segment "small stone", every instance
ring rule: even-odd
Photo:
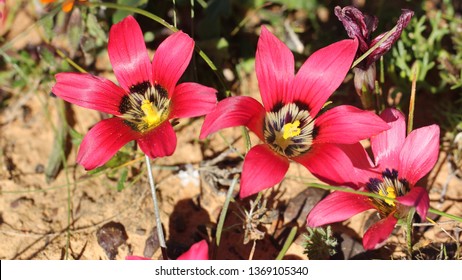
[[[123,225],[120,223],[113,222],[111,221],[102,226],[96,233],[98,243],[104,250],[109,259],[114,260],[118,253],[118,247],[125,243],[128,238],[127,234]]]
[[[35,168],[35,172],[38,174],[43,174],[45,172],[45,168],[43,164],[37,164]]]
[[[157,233],[157,227],[155,226],[151,231],[145,243],[145,247],[144,249],[143,256],[147,258],[152,258],[152,257],[157,250],[158,250],[160,246]]]

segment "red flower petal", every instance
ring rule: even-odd
[[[399,111],[395,109],[387,109],[379,116],[392,127],[388,130],[384,131],[375,136],[371,137],[371,145],[375,162],[379,169],[388,168],[398,170],[399,154],[404,143],[406,135],[406,131],[405,116]]]
[[[201,130],[200,139],[204,139],[210,134],[224,128],[239,126],[243,125],[248,127],[253,132],[261,139],[263,140],[263,124],[265,115],[265,111],[262,105],[253,98],[245,96],[236,96],[227,98],[219,102],[213,111],[206,116]]]
[[[413,185],[430,171],[434,166],[438,158],[439,150],[439,137],[440,133],[439,126],[435,125],[431,125],[414,130],[406,138],[399,157],[400,162],[399,169],[399,174],[400,178],[404,178],[409,182],[411,186]]]
[[[367,169],[373,168],[369,158],[363,147],[359,142],[354,144],[322,144],[313,146],[311,151],[299,157],[291,158],[295,161],[303,165],[315,176],[325,183],[332,185],[339,185],[348,186],[354,188],[358,188],[359,183],[367,182],[369,178],[377,176]]]
[[[311,116],[316,116],[327,100],[343,81],[349,70],[355,56],[358,45],[358,40],[344,40],[339,42],[332,44],[313,53],[302,66],[295,77],[293,87],[291,91],[292,95],[290,100],[297,101],[301,101],[309,106]]]
[[[414,187],[410,189],[412,190],[408,193],[404,196],[396,198],[401,204],[412,207],[415,207],[418,214],[419,214],[421,218],[425,219],[427,212],[429,208],[429,197],[428,193],[425,188],[421,187]]]
[[[127,256],[126,255],[125,260],[152,260],[152,259],[139,256],[131,255]]]
[[[193,117],[204,115],[210,112],[215,108],[216,104],[216,90],[212,88],[208,87],[195,83],[182,83],[176,87],[171,100],[172,104],[171,107],[170,118],[174,118]]]
[[[106,113],[116,115],[120,115],[119,108],[122,99],[126,94],[123,89],[119,87],[109,80],[88,74],[72,73],[60,73],[56,75],[56,83],[52,90],[53,93],[66,101],[85,108],[96,110]]]
[[[266,111],[270,111],[275,104],[282,102],[287,103],[286,99],[288,95],[289,86],[294,77],[294,59],[293,55],[286,45],[270,32],[266,28],[264,25],[261,29],[261,34],[258,41],[256,56],[256,73],[259,85],[260,92],[264,106]]]
[[[116,117],[103,120],[96,124],[85,136],[81,144],[77,157],[77,162],[83,166],[86,170],[90,170],[102,166],[121,148],[127,143],[140,137],[139,133],[133,130],[125,124],[123,119]]]
[[[381,220],[374,224],[368,229],[364,235],[363,240],[363,247],[367,250],[371,250],[376,249],[383,245],[383,242],[387,240],[389,236],[392,232],[397,221],[392,212],[387,218]]]
[[[189,250],[177,258],[177,260],[209,260],[208,250],[208,246],[207,241],[203,240],[201,241],[196,243],[191,246]]]
[[[174,130],[172,126],[169,121],[165,121],[157,127],[147,133],[137,140],[139,146],[142,151],[151,158],[163,157],[172,155],[175,150],[177,141],[176,135]]]
[[[390,126],[372,112],[364,111],[352,106],[347,105],[343,105],[332,108],[317,118],[315,120],[315,125],[318,129],[318,133],[313,142],[320,143],[328,143],[351,144],[370,137],[390,128]]]
[[[282,181],[289,167],[289,162],[287,158],[281,156],[273,151],[265,144],[260,144],[250,149],[245,158],[243,165],[240,192],[240,197],[244,198],[275,185]]]
[[[109,58],[113,67],[114,73],[121,87],[129,92],[131,87],[147,81],[151,83],[152,72],[151,65],[145,44],[143,34],[137,22],[132,16],[128,16],[120,22],[112,26],[109,36],[108,49]]]
[[[310,227],[317,227],[336,222],[343,221],[359,213],[373,208],[372,204],[369,199],[365,196],[345,192],[339,191],[335,191],[319,202],[310,212],[307,217],[307,225]]]
[[[154,83],[158,84],[167,90],[169,97],[171,97],[174,91],[176,84],[183,74],[190,62],[194,48],[194,41],[186,34],[181,31],[178,31],[167,38],[161,43],[155,53],[152,64],[153,79]]]

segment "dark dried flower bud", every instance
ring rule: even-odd
[[[375,38],[371,40],[371,34],[377,27],[378,21],[377,17],[366,15],[354,7],[350,6],[342,8],[337,6],[334,11],[337,16],[344,26],[350,38],[356,38],[359,40],[358,57],[365,53],[384,37],[387,32],[381,34]],[[395,29],[391,35],[362,62],[357,67],[367,70],[368,67],[376,61],[383,55],[390,50],[392,46],[399,38],[404,28],[409,24],[410,20],[414,13],[411,10],[403,9]]]

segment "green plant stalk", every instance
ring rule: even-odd
[[[385,41],[396,31],[397,27],[395,24],[394,28],[387,32],[386,35],[373,46],[367,51],[357,59],[354,61],[351,67],[352,68],[356,67],[358,64],[368,56],[375,50]]]
[[[172,0],[173,8],[173,17],[174,27],[177,28],[177,22],[176,7],[176,1],[174,0]]]
[[[256,7],[253,11],[253,13],[250,13],[243,19],[239,22],[237,26],[232,30],[230,34],[231,36],[235,36],[246,23],[250,21],[253,16],[254,18],[254,14],[263,8],[264,8],[274,3],[268,2]]]
[[[339,191],[356,194],[374,198],[379,198],[377,199],[386,200],[384,199],[395,201],[393,202],[398,203],[400,202],[395,199],[368,192],[361,191],[357,191],[346,187],[338,187],[327,185],[320,184],[316,183],[308,183],[308,186],[327,190]],[[453,215],[434,209],[430,207],[428,210],[429,213],[431,213],[446,217],[459,222],[462,222],[462,217],[460,217]]]
[[[62,133],[61,137],[57,137],[59,142],[58,144],[60,148],[61,146],[60,153],[63,168],[65,172],[66,183],[67,189],[67,220],[66,235],[66,239],[65,252],[64,259],[69,259],[70,239],[71,215],[72,208],[71,205],[72,201],[71,200],[71,192],[69,174],[67,167],[65,154],[64,150],[65,142],[64,144],[65,139],[65,135],[67,132],[60,131],[60,128],[54,133]],[[67,131],[67,125],[65,111],[64,100],[57,100],[58,106],[58,110],[61,122],[66,122],[65,126]]]
[[[409,258],[412,259],[413,253],[412,238],[413,224],[413,220],[415,212],[415,208],[411,208],[407,216],[406,223],[406,241],[407,245],[408,253]]]
[[[283,246],[283,247],[276,258],[276,260],[282,260],[283,256],[284,257],[290,246],[292,244],[298,230],[296,226],[293,226],[291,230]]]
[[[235,151],[236,151],[236,152],[240,158],[244,159],[245,157],[245,156],[241,154],[238,150],[234,148],[230,142],[225,138],[221,131],[219,131],[218,134],[226,144],[229,148]]]
[[[58,55],[72,66],[78,70],[78,71],[82,73],[86,73],[88,72],[76,63],[70,58],[64,54],[61,50],[57,49],[55,50]]]
[[[148,173],[149,183],[151,190],[152,197],[154,206],[154,209],[156,224],[157,233],[160,247],[161,247],[162,255],[163,259],[166,260],[168,259],[166,252],[166,244],[163,232],[162,223],[161,224],[160,213],[159,208],[157,200],[156,191],[155,185],[152,173],[151,163],[150,158],[146,155],[145,154],[145,159]]]
[[[225,202],[224,203],[219,219],[216,231],[216,243],[217,247],[219,247],[224,224],[227,212],[232,196],[235,186],[237,183],[237,176],[235,176],[228,190]]]
[[[247,129],[245,128],[247,127],[241,126],[242,132],[243,135],[245,140],[246,152],[248,152],[250,150],[251,146],[251,142],[249,133]]]
[[[159,16],[138,8],[114,3],[109,3],[103,2],[99,3],[95,2],[85,2],[81,4],[92,7],[105,7],[111,9],[122,10],[130,12],[139,14],[149,18],[153,20],[167,28],[173,32],[180,31],[176,27],[170,24]],[[205,53],[195,44],[195,50],[202,58],[207,64],[210,68],[215,74],[219,80],[220,83],[225,90],[226,96],[230,96],[230,91],[227,87],[223,77],[222,76],[215,65]]]
[[[414,64],[412,80],[411,92],[409,108],[408,124],[407,129],[407,134],[411,133],[411,132],[413,128],[414,112],[415,108],[416,85],[419,69],[418,63]]]

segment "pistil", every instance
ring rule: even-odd
[[[144,100],[142,101],[141,110],[143,111],[144,115],[143,119],[149,127],[151,127],[159,123],[160,121],[160,115],[156,107],[148,100]]]

